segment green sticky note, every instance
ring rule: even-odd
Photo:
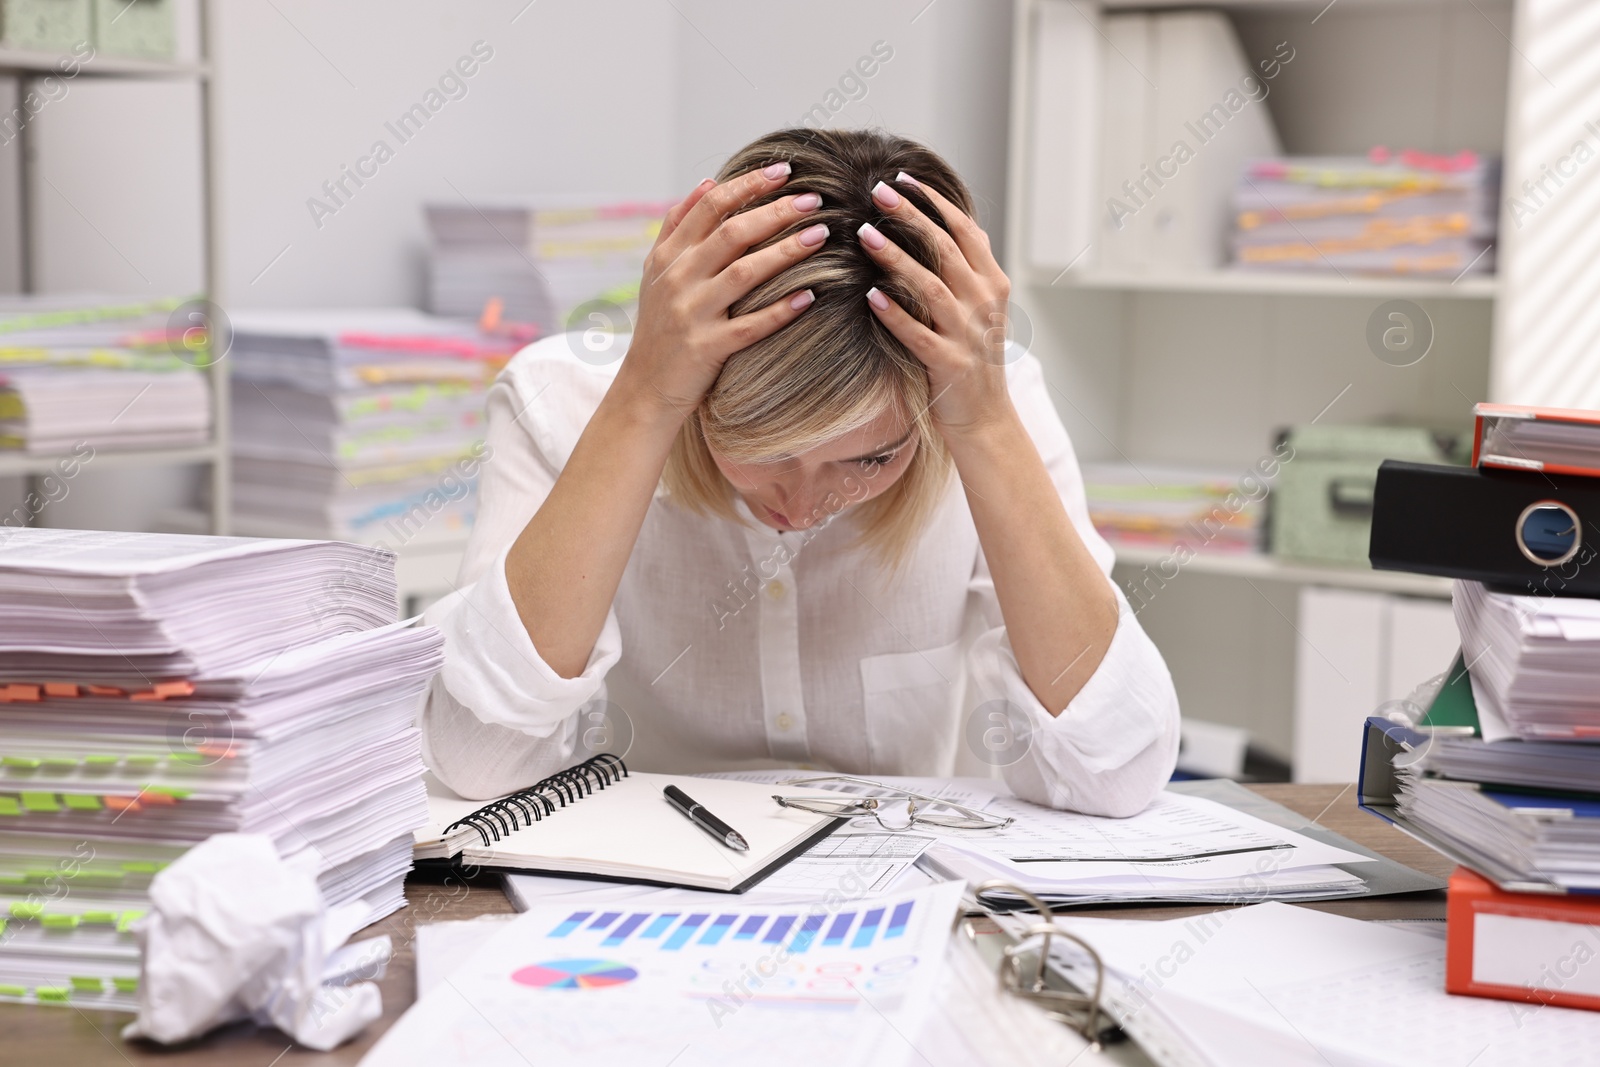
[[[17,901],[10,904],[10,916],[20,919],[37,919],[43,915],[43,905],[37,902],[27,901]]]
[[[142,873],[155,873],[158,869],[158,865],[150,861],[124,861],[121,865],[122,870],[129,872]]]
[[[136,992],[138,988],[138,977],[118,977],[111,979],[116,990],[120,992],[131,993]]]
[[[76,929],[79,924],[79,917],[71,914],[45,914],[39,917],[42,925],[50,929]]]
[[[80,762],[75,758],[62,756],[51,756],[43,758],[42,762],[45,767],[58,770],[75,769]]]
[[[23,807],[30,812],[55,812],[61,810],[60,806],[53,792],[21,792],[20,797]]]
[[[69,1000],[71,993],[71,987],[61,986],[36,986],[34,990],[35,997],[41,1002],[56,1003],[63,1003]]]
[[[142,911],[126,911],[122,913],[117,925],[118,932],[127,932],[145,913]]]
[[[76,876],[76,880],[85,886],[93,886],[106,887],[115,886],[121,883],[125,876],[123,872],[116,870],[90,869],[80,869]]]
[[[16,797],[0,795],[0,815],[21,815],[21,807]]]
[[[115,924],[117,917],[116,911],[92,910],[83,912],[79,917],[81,922],[85,924],[95,924],[110,925]]]
[[[21,998],[26,996],[27,992],[25,986],[10,984],[0,984],[0,996],[4,996]]]
[[[120,761],[121,757],[107,754],[87,755],[83,761],[85,765],[93,769],[102,769],[114,766]]]
[[[68,809],[73,810],[87,810],[96,811],[102,809],[102,804],[98,796],[83,794],[63,794],[62,799]]]
[[[144,792],[169,796],[179,800],[187,798],[192,795],[193,790],[179,787],[159,786],[148,785],[144,787]]]
[[[1480,722],[1463,653],[1459,652],[1448,673],[1446,681],[1427,710],[1419,725],[1426,727],[1470,728],[1474,736],[1481,736]]]
[[[56,876],[57,872],[55,868],[30,868],[25,871],[24,876],[27,881],[34,882],[43,882]]]
[[[22,885],[26,884],[27,878],[25,874],[0,874],[0,885]]]
[[[103,992],[105,988],[104,980],[98,977],[88,976],[73,976],[68,979],[75,990],[90,992]]]
[[[155,755],[143,754],[133,754],[126,757],[126,761],[130,767],[147,769],[154,766],[158,762],[159,757]]]
[[[0,764],[6,767],[31,770],[39,767],[42,761],[36,758],[13,756],[6,756],[0,759]]]
[[[209,758],[203,754],[195,752],[174,752],[169,755],[169,760],[172,761],[190,765],[201,765]]]

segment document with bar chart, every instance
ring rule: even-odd
[[[744,1062],[839,1067],[920,1062],[914,1042],[926,1018],[960,900],[961,885],[946,883],[898,894],[796,906],[627,906],[626,902],[588,906],[567,904],[533,909],[514,920],[407,1012],[361,1062],[371,1067],[467,1062],[477,1065],[628,1065],[671,1062],[676,1067]]]

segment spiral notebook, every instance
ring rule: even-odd
[[[843,820],[780,807],[773,799],[771,786],[731,780],[632,772],[615,756],[600,754],[521,791],[489,803],[459,799],[429,781],[429,824],[416,832],[414,856],[418,861],[451,860],[465,867],[480,867],[742,893],[832,832]],[[746,852],[731,850],[689,821],[662,796],[666,785],[676,785],[744,836],[750,847]]]

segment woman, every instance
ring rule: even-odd
[[[668,214],[644,270],[636,327],[621,363],[595,368],[559,336],[531,345],[509,365],[489,398],[491,459],[459,589],[428,613],[447,635],[447,665],[435,681],[422,719],[429,764],[446,784],[472,799],[505,795],[589,753],[591,728],[633,733],[629,761],[648,769],[683,771],[778,763],[862,774],[951,774],[961,744],[1002,771],[1018,795],[1057,807],[1121,816],[1142,810],[1172,772],[1177,744],[1178,707],[1168,671],[1108,576],[1113,554],[1089,524],[1078,465],[1035,358],[1005,345],[1002,313],[1010,290],[958,176],[928,148],[878,132],[782,130],[751,143]]]

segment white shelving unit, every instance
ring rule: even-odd
[[[1498,286],[1494,278],[1471,276],[1454,281],[1430,279],[1380,278],[1274,274],[1228,270],[1185,274],[1135,274],[1106,271],[1063,272],[1022,265],[1018,273],[1029,285],[1126,292],[1209,293],[1270,296],[1281,295],[1462,300],[1493,300]]]
[[[1524,61],[1531,8],[1557,7],[1539,0],[1220,0],[1016,0],[1005,264],[1056,402],[1082,460],[1236,468],[1242,474],[1271,449],[1277,430],[1321,417],[1323,422],[1397,421],[1467,431],[1473,401],[1514,399],[1502,322],[1508,301],[1523,307],[1530,298],[1514,246],[1497,248],[1499,275],[1434,278],[1280,274],[1223,269],[1197,273],[1143,273],[1097,267],[1092,252],[1069,264],[1031,262],[1036,88],[1044,77],[1061,91],[1063,66],[1037,70],[1036,35],[1043,7],[1068,5],[1106,41],[1097,20],[1116,9],[1205,8],[1226,13],[1251,63],[1285,40],[1296,50],[1264,100],[1287,154],[1360,154],[1376,143],[1443,153],[1467,149],[1507,158],[1506,188],[1538,166],[1516,154],[1529,93],[1542,76]],[[1328,587],[1432,598],[1448,597],[1449,582],[1431,577],[1213,553],[1197,555],[1159,589],[1139,617],[1172,668],[1186,714],[1248,728],[1266,748],[1285,758],[1291,756],[1296,652],[1305,642],[1295,625],[1301,588]],[[1435,324],[1434,347],[1417,366],[1401,368],[1382,363],[1365,347],[1365,321],[1381,302],[1393,299],[1414,300]],[[1170,552],[1119,549],[1118,581],[1145,579]],[[1049,179],[1084,196],[1082,177],[1050,170]],[[1572,220],[1569,224],[1600,239],[1600,224]],[[1562,283],[1549,275],[1536,282],[1546,294]],[[1074,142],[1049,158],[1075,160]],[[1090,139],[1099,133],[1077,128],[1062,135]]]
[[[1283,560],[1263,553],[1201,552],[1191,558],[1181,569],[1193,573],[1304,585],[1321,585],[1429,597],[1449,597],[1451,580],[1434,576]],[[1125,567],[1157,566],[1170,558],[1169,550],[1119,546],[1117,550],[1118,564]]]
[[[213,143],[208,0],[196,0],[200,56],[197,62],[147,60],[98,54],[79,65],[76,77],[91,79],[158,79],[191,81],[196,84],[200,102],[202,225],[204,234],[202,274],[207,294],[216,294],[218,257],[215,190],[210,148]],[[204,445],[184,449],[97,450],[93,461],[97,470],[114,467],[204,465],[209,468],[210,509],[207,524],[211,533],[227,533],[231,499],[230,457],[228,448],[229,386],[226,360],[215,360],[206,367],[212,408],[212,440]],[[33,206],[37,187],[37,148],[32,144],[31,123],[23,123],[19,130],[20,216],[22,292],[34,291],[34,258],[37,248]],[[20,98],[32,81],[58,72],[61,55],[0,47],[0,76],[17,79]],[[0,453],[0,476],[23,476],[30,479],[52,472],[63,457],[54,455],[32,456]]]

